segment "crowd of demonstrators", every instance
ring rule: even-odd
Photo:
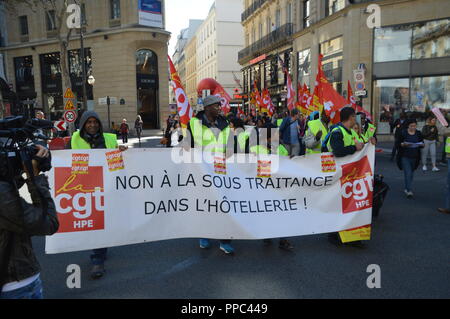
[[[70,142],[68,146],[69,149],[121,149],[119,150],[124,151],[128,148],[123,145],[118,146],[116,134],[105,133],[99,115],[92,111],[85,111],[80,120],[80,129],[72,134]],[[105,268],[104,264],[107,256],[107,248],[101,248],[99,249],[94,249],[90,257],[93,266],[91,270],[91,278],[96,279],[101,278],[105,273]]]

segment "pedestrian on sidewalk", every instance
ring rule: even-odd
[[[143,127],[143,123],[142,119],[140,115],[137,115],[137,117],[135,121],[135,128],[138,139],[140,139],[142,135]]]
[[[397,164],[400,170],[404,170],[405,188],[404,192],[408,199],[413,197],[412,186],[414,171],[419,167],[421,155],[421,150],[424,146],[422,134],[417,128],[417,123],[415,119],[408,119],[405,123],[406,128],[401,133],[397,142],[398,153],[397,156]]]
[[[426,122],[426,124],[422,130],[422,134],[424,141],[424,149],[422,153],[422,166],[423,164],[422,170],[427,172],[427,164],[428,152],[431,156],[432,166],[433,166],[432,171],[435,172],[439,171],[436,165],[436,152],[437,144],[439,140],[439,135],[438,130],[436,124],[436,117],[429,117]]]
[[[400,115],[399,119],[395,120],[394,124],[393,122],[394,130],[394,145],[392,149],[391,157],[391,161],[393,161],[396,156],[398,150],[397,147],[397,140],[398,140],[401,133],[404,128],[404,124],[406,120],[406,113],[402,112]]]
[[[129,126],[126,119],[123,119],[122,124],[120,126],[120,131],[122,136],[122,140],[124,144],[128,143]]]

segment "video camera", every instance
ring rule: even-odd
[[[38,131],[52,129],[54,124],[50,121],[38,119],[32,119],[28,120],[22,116],[17,116],[13,117],[6,117],[0,121],[0,178],[13,181],[15,177],[21,176],[24,171],[24,165],[32,176],[32,160],[38,160],[40,171],[44,172],[51,169],[51,155],[47,158],[41,158],[36,156],[38,150],[34,144],[38,144],[37,140],[46,140],[50,139]]]

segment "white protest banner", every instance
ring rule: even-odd
[[[262,158],[240,154],[226,160],[215,158],[213,163],[177,163],[172,156],[173,149],[131,149],[122,153],[115,150],[66,150],[53,152],[53,168],[49,174],[52,194],[56,204],[60,226],[59,232],[46,238],[46,253],[58,253],[124,245],[177,238],[256,239],[296,236],[340,231],[370,224],[371,220],[375,146],[368,145],[361,151],[343,158],[335,158],[329,153],[308,155],[291,159],[269,155]],[[278,160],[278,170],[274,164]],[[238,163],[236,159],[247,162]]]

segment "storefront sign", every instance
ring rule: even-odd
[[[162,4],[160,0],[139,0],[138,5],[139,24],[145,26],[160,28],[163,28]]]
[[[250,61],[250,65],[257,63],[266,59],[267,55],[265,54],[263,55],[262,55]]]

